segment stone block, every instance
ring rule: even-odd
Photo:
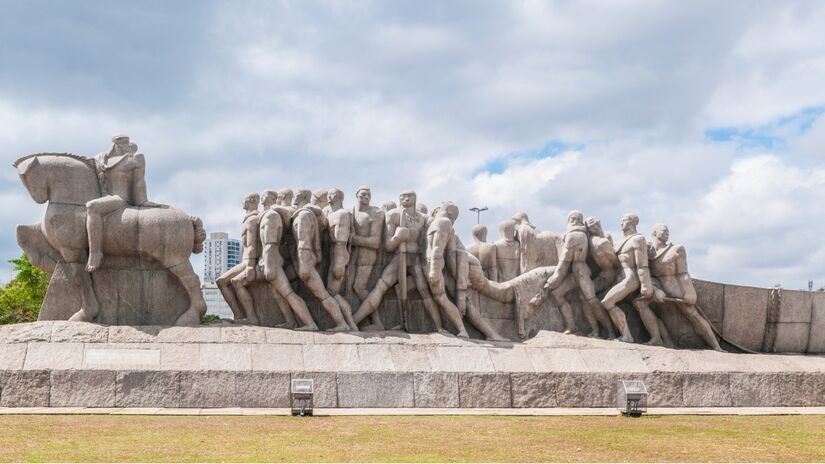
[[[314,335],[312,332],[308,332],[285,329],[271,328],[265,329],[266,343],[275,344],[307,344],[314,343]]]
[[[825,353],[825,292],[814,292],[812,296],[812,315],[809,342],[807,349],[807,353]]]
[[[721,331],[723,326],[724,306],[724,294],[725,286],[719,283],[693,279],[694,286],[697,294],[697,303],[708,317],[711,322],[717,329]]]
[[[513,346],[504,348],[487,348],[496,373],[497,372],[534,372],[535,370],[525,348],[520,346]]]
[[[514,373],[510,374],[511,387],[512,391],[512,407],[519,408],[549,408],[558,406],[556,395],[556,387],[555,380],[549,373]]]
[[[338,406],[344,408],[410,408],[415,406],[414,398],[413,373],[363,372],[354,373],[342,372],[337,374],[338,392]]]
[[[493,372],[494,368],[488,350],[484,348],[474,347],[465,347],[433,346],[428,349],[428,359],[432,367],[433,371],[448,372]]]
[[[395,370],[389,345],[377,344],[362,344],[357,346],[358,355],[362,371],[372,371],[391,372]]]
[[[156,370],[161,368],[161,350],[155,345],[126,344],[137,348],[127,348],[105,344],[86,344],[85,349],[83,367],[87,369],[141,370]]]
[[[198,364],[200,344],[183,344],[163,343],[158,345],[161,351],[161,370],[167,370],[186,371],[198,369]]]
[[[730,375],[731,391],[733,406],[744,407],[760,407],[821,406],[825,405],[825,373],[735,373]]]
[[[304,366],[306,370],[322,372],[357,371],[361,370],[356,344],[342,345],[322,344],[324,345],[302,345],[303,353]]]
[[[116,407],[160,407],[175,408],[180,406],[180,384],[181,376],[180,372],[168,371],[121,371],[117,373],[116,386]]]
[[[465,408],[506,408],[512,406],[512,400],[509,374],[503,373],[459,373],[459,395],[460,407]]]
[[[252,345],[248,345],[224,343],[218,344],[201,344],[199,349],[198,362],[199,369],[206,370],[249,371],[252,370]]]
[[[639,379],[643,380],[648,391],[648,407],[683,407],[684,405],[682,386],[682,377],[680,373],[662,372],[643,374]]]
[[[52,322],[39,321],[31,323],[10,324],[0,326],[0,343],[17,343],[40,342],[49,342],[51,337]]]
[[[728,339],[749,349],[759,351],[762,347],[766,327],[767,309],[770,290],[768,289],[730,285],[725,285],[724,300],[725,311],[723,325],[723,335]]]
[[[109,329],[108,341],[111,343],[154,343],[161,328],[157,326],[111,326]]]
[[[394,345],[390,345],[390,351],[394,367],[397,372],[427,372],[431,371],[431,366],[427,354],[428,348],[420,346]]]
[[[55,321],[52,325],[50,342],[73,342],[96,343],[104,343],[108,341],[108,335],[109,327],[83,322]]]
[[[314,407],[323,408],[333,408],[338,407],[338,401],[337,378],[335,373],[329,372],[292,372],[291,379],[314,379],[314,395],[313,397]]]
[[[221,342],[221,329],[217,327],[164,327],[159,330],[155,340],[159,343],[217,343]]]
[[[240,326],[236,327],[224,327],[220,328],[220,339],[221,343],[232,343],[251,344],[266,343],[266,334],[264,329],[262,328],[251,326]]]
[[[290,408],[290,374],[286,372],[238,372],[236,376],[236,402],[235,406],[251,408]]]
[[[80,369],[82,365],[84,346],[82,343],[61,343],[33,342],[28,344],[24,369]]]
[[[769,327],[774,325],[776,332],[776,336],[774,346],[774,352],[781,353],[805,353],[808,346],[808,340],[811,326],[810,323],[803,323],[787,322],[785,323],[769,324]]]
[[[0,371],[0,407],[49,407],[50,385],[50,372],[45,370],[15,370],[11,371]]]
[[[812,314],[812,298],[813,292],[794,290],[783,290],[781,296],[781,302],[779,316],[777,322],[800,323],[810,323]]]
[[[19,343],[13,344],[0,344],[0,371],[7,370],[18,370],[23,368],[27,349],[27,344]]]
[[[237,406],[236,389],[236,372],[218,371],[191,371],[180,373],[180,407],[187,408],[224,408]]]
[[[304,371],[303,354],[303,348],[299,345],[267,344],[260,344],[256,345],[252,345],[252,371],[268,371],[279,372]]]
[[[586,372],[588,369],[578,349],[558,348],[527,348],[526,350],[533,366],[537,372]]]
[[[53,370],[51,374],[50,406],[55,407],[114,407],[116,403],[116,372],[104,370]]]
[[[430,408],[454,408],[459,407],[459,398],[458,373],[428,372],[416,372],[413,377],[414,381],[414,393],[415,407]]]
[[[313,342],[316,344],[361,344],[366,343],[366,338],[369,334],[352,333],[342,332],[334,333],[336,332],[315,332]]]
[[[613,407],[615,404],[616,382],[619,378],[630,380],[643,377],[639,374],[623,376],[618,374],[606,373],[597,373],[572,372],[552,374],[556,382],[556,396],[559,407]]]
[[[600,350],[579,350],[579,354],[587,367],[587,372],[650,372],[644,360],[638,351],[627,349],[615,349],[607,356]]]
[[[727,407],[732,406],[730,379],[730,375],[726,373],[686,373],[682,375],[682,385],[683,405],[686,407]]]

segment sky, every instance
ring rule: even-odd
[[[523,210],[540,229],[563,233],[566,213],[574,208],[599,219],[617,237],[622,213],[639,214],[639,230],[647,236],[655,223],[668,224],[672,242],[686,246],[691,275],[697,278],[745,285],[802,288],[825,285],[825,12],[823,1],[449,1],[205,1],[69,2],[0,0],[0,158],[0,280],[9,280],[12,270],[5,260],[19,255],[14,225],[40,222],[46,209],[31,199],[11,165],[17,157],[36,152],[68,152],[92,156],[109,148],[112,133],[127,133],[146,156],[149,199],[174,205],[203,219],[207,230],[239,235],[244,193],[271,188],[341,188],[350,207],[358,186],[369,185],[378,206],[411,187],[430,208],[450,199],[462,208],[457,228],[467,243],[476,217],[469,207],[489,207],[480,218],[495,241],[500,222]],[[192,259],[200,272],[201,256]]]

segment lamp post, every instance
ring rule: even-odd
[[[476,212],[477,214],[477,224],[480,224],[480,216],[481,212],[486,211],[489,209],[486,206],[481,208],[475,207],[470,208],[470,211]]]

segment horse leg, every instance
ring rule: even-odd
[[[186,260],[167,269],[177,277],[189,296],[190,302],[188,309],[175,321],[173,325],[178,326],[194,326],[199,325],[202,317],[206,312],[207,307],[200,288],[200,282],[199,278],[193,269],[190,262]]]
[[[71,276],[79,286],[81,291],[81,308],[74,314],[70,317],[69,321],[92,322],[97,318],[99,311],[99,305],[93,287],[93,283],[90,274],[85,271],[84,263],[72,262],[66,262]]]

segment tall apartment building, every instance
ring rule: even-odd
[[[210,238],[205,241],[204,246],[204,266],[203,279],[204,283],[215,283],[218,278],[225,272],[239,263],[241,256],[241,245],[239,240],[235,239],[230,239],[227,233],[221,232],[210,233]]]

